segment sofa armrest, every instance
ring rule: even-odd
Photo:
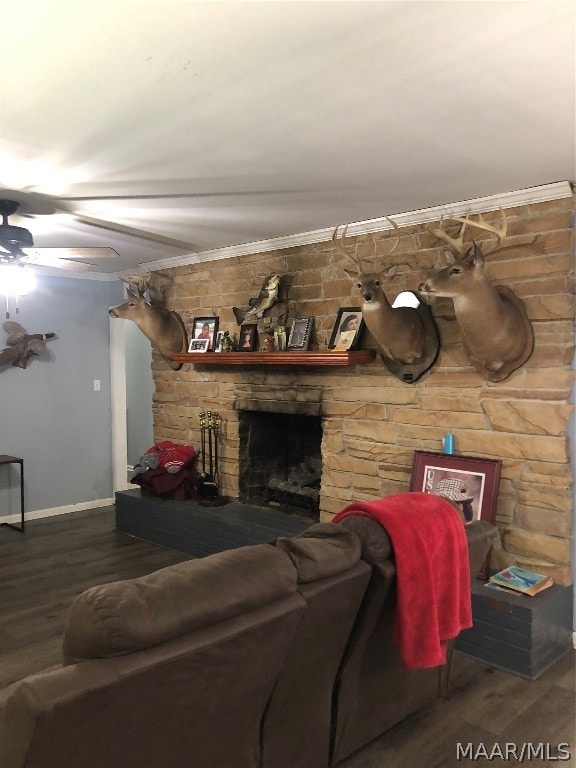
[[[494,525],[482,520],[476,520],[466,525],[465,530],[468,542],[470,570],[471,578],[476,577],[481,567],[495,542],[499,537],[498,530]]]

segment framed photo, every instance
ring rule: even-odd
[[[307,350],[310,340],[313,317],[307,317],[303,318],[295,318],[291,327],[287,345],[287,350]]]
[[[205,338],[200,338],[194,339],[194,338],[190,340],[189,344],[188,353],[203,353],[208,352],[209,340]]]
[[[348,350],[355,349],[359,341],[364,325],[360,307],[346,307],[339,310],[328,346],[329,349]]]
[[[414,451],[410,490],[435,494],[447,498],[456,503],[462,511],[466,523],[481,519],[493,524],[496,510],[502,461],[496,460],[421,451]],[[488,557],[477,576],[484,579],[488,577],[489,567]]]
[[[257,334],[257,324],[247,324],[241,326],[240,333],[240,339],[238,349],[238,351],[245,352],[250,352],[255,350]]]
[[[224,337],[224,333],[223,331],[219,331],[216,335],[214,345],[214,351],[217,352],[221,352],[222,350],[222,341]]]
[[[198,317],[194,319],[192,336],[192,340],[208,340],[207,351],[213,351],[215,347],[215,341],[218,330],[219,318],[211,316],[213,317]]]

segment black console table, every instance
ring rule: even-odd
[[[20,511],[21,519],[20,526],[6,522],[0,524],[0,526],[9,527],[24,533],[25,522],[24,513],[24,477],[23,460],[24,459],[8,455],[0,455],[0,464],[1,466],[5,465],[18,464],[20,465]]]

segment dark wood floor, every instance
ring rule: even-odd
[[[576,766],[575,695],[575,654],[570,650],[555,666],[535,681],[530,682],[456,653],[452,687],[449,697],[414,715],[342,763],[337,768],[454,768],[468,764],[517,768],[521,765],[541,766]],[[92,585],[125,578],[132,578],[183,560],[188,557],[113,532],[114,512],[112,507],[29,522],[24,536],[8,528],[0,528],[0,688],[29,674],[60,662],[61,639],[66,612],[74,596]],[[537,756],[523,761],[514,758],[510,746],[507,760],[500,760],[497,753],[509,744],[519,751],[526,742],[532,744]],[[569,744],[571,760],[560,760],[564,753],[553,749],[562,743]]]

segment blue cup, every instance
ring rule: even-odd
[[[452,433],[449,433],[442,439],[444,451],[445,454],[453,454],[455,447],[454,435]]]

